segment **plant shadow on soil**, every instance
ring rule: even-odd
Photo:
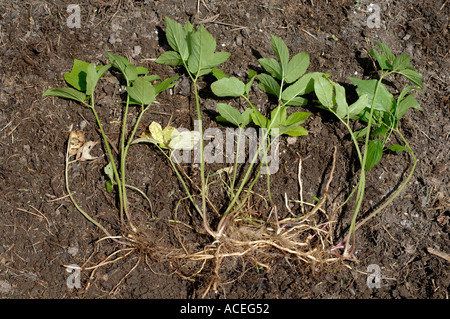
[[[118,0],[108,6],[98,2],[80,2],[82,28],[69,28],[67,24],[69,0],[58,0],[50,3],[24,1],[13,5],[0,3],[0,79],[0,297],[5,298],[260,298],[448,298],[449,288],[449,203],[449,71],[448,3],[400,0],[393,3],[381,3],[381,26],[375,29],[367,26],[367,4],[363,0],[359,9],[350,1],[274,1],[269,8],[258,1],[201,1],[198,9],[196,1],[142,1]],[[73,102],[41,97],[46,88],[65,86],[62,74],[69,71],[74,58],[97,63],[106,61],[106,50],[123,55],[164,78],[181,74],[177,70],[155,64],[153,60],[168,48],[163,39],[166,15],[180,22],[204,23],[217,40],[219,50],[231,52],[231,57],[223,66],[225,73],[245,80],[248,66],[258,66],[255,54],[271,57],[270,34],[282,37],[292,53],[307,51],[311,57],[310,71],[325,71],[338,83],[349,83],[348,77],[372,76],[372,63],[367,54],[375,41],[387,43],[395,53],[409,53],[413,64],[423,75],[427,91],[415,94],[424,111],[410,111],[400,127],[416,153],[420,163],[408,186],[396,200],[357,232],[357,262],[319,264],[296,261],[275,249],[269,249],[259,256],[260,263],[238,256],[226,258],[220,264],[220,280],[215,282],[216,264],[211,261],[177,260],[161,256],[160,251],[201,251],[212,242],[201,230],[201,221],[184,198],[183,189],[163,157],[151,147],[142,145],[130,148],[127,175],[131,184],[144,190],[153,199],[150,205],[137,193],[129,192],[134,217],[152,247],[138,247],[133,250],[111,241],[97,241],[101,233],[77,212],[67,197],[64,182],[64,154],[70,127],[83,130],[88,140],[100,140],[91,111]],[[316,110],[305,125],[310,134],[291,144],[283,137],[280,146],[280,170],[271,177],[271,187],[281,218],[290,215],[284,204],[284,193],[289,199],[298,200],[298,153],[303,159],[302,182],[305,201],[322,195],[335,145],[339,150],[327,208],[342,202],[358,175],[352,145],[345,131],[328,115]],[[95,149],[96,160],[71,167],[71,186],[81,206],[110,229],[120,232],[115,199],[105,191],[103,169],[107,163],[103,148]],[[368,178],[362,217],[373,209],[398,186],[410,164],[407,154],[387,154]],[[159,102],[142,120],[141,132],[153,121],[192,129],[192,119],[196,117],[190,94],[182,95],[176,86],[173,94],[166,92],[157,97]],[[107,74],[98,93],[99,112],[109,138],[116,143],[119,138],[118,123],[121,119],[120,86],[112,76]],[[336,242],[344,235],[352,214],[350,202],[338,217],[334,235]],[[72,264],[82,266],[80,289],[68,289],[66,266]],[[367,285],[367,266],[377,264],[382,274],[381,288],[370,289]],[[207,94],[204,104],[207,125],[214,125],[215,99]],[[266,95],[254,88],[252,94],[256,105],[267,108],[272,105]],[[211,200],[223,205],[227,197],[218,187],[211,190]],[[191,165],[183,165],[195,182],[200,180],[198,169]],[[266,195],[264,180],[254,189],[261,197]],[[268,208],[262,199],[255,211]],[[211,172],[222,167],[210,165]]]

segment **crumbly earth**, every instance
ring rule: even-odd
[[[77,27],[71,0],[2,2],[0,4],[0,292],[2,298],[328,298],[449,298],[449,230],[449,147],[450,51],[448,29],[450,5],[447,1],[408,0],[360,2],[360,6],[346,0],[250,1],[185,0],[135,1],[127,0],[79,1],[80,23]],[[150,254],[156,248],[200,250],[212,241],[200,231],[198,218],[189,210],[182,187],[163,156],[145,144],[131,147],[127,167],[128,182],[144,191],[151,199],[151,206],[137,193],[129,191],[133,214],[139,227],[144,228],[149,246],[131,250],[111,240],[97,241],[101,233],[77,211],[67,196],[64,181],[64,157],[70,129],[81,129],[88,140],[101,141],[90,109],[65,100],[41,97],[46,88],[65,86],[62,74],[69,72],[74,58],[95,63],[107,63],[106,51],[115,52],[163,77],[182,75],[179,70],[155,64],[153,60],[169,48],[164,36],[166,15],[180,22],[203,23],[217,40],[218,50],[230,52],[232,57],[222,66],[225,73],[245,79],[249,68],[261,70],[256,59],[273,55],[270,45],[270,34],[283,38],[292,54],[306,50],[312,59],[309,71],[330,72],[332,80],[349,84],[349,76],[366,78],[372,75],[374,64],[367,54],[377,40],[388,44],[395,53],[409,53],[413,65],[422,73],[426,91],[415,94],[424,111],[409,111],[401,123],[401,130],[416,153],[419,163],[411,181],[395,201],[358,230],[355,257],[359,260],[325,264],[295,262],[275,251],[267,268],[247,258],[233,257],[222,260],[218,285],[211,286],[215,264],[165,258],[162,254]],[[344,128],[332,116],[306,106],[313,116],[304,124],[310,134],[292,141],[283,137],[280,149],[280,170],[271,177],[271,190],[280,213],[287,215],[283,197],[299,200],[298,155],[303,158],[301,179],[304,199],[322,195],[330,167],[334,145],[338,147],[336,169],[330,187],[328,207],[341,203],[358,177],[358,170],[350,139]],[[105,150],[99,145],[93,151],[97,160],[75,164],[71,168],[71,187],[80,205],[109,229],[119,234],[117,207],[113,196],[105,191],[103,169],[106,164]],[[184,75],[172,92],[161,93],[153,109],[144,116],[140,132],[152,121],[190,128],[195,115],[189,83]],[[381,203],[405,178],[411,163],[407,155],[390,153],[369,173],[363,215]],[[117,144],[121,117],[120,86],[112,75],[107,74],[99,89],[97,100],[99,112],[110,140]],[[336,243],[348,230],[352,207],[350,202],[337,219],[333,236]],[[203,89],[202,104],[207,125],[214,125],[217,99]],[[67,264],[82,267],[79,289],[69,289]],[[381,280],[379,289],[368,287],[369,265],[379,265]],[[271,101],[255,87],[252,92],[255,104],[262,108],[271,107]],[[211,192],[210,199],[219,205],[224,199],[219,187]],[[266,190],[263,181],[254,190],[264,197]],[[189,173],[198,181],[199,169],[188,166]],[[210,166],[211,173],[221,167]]]

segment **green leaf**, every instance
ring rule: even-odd
[[[287,100],[282,99],[283,103],[287,106],[303,106],[307,104],[308,102],[308,100],[304,98],[300,97],[295,97],[291,99],[286,101]]]
[[[138,72],[136,67],[133,65],[131,64],[126,66],[123,73],[126,79],[130,82],[134,81],[136,80],[138,76]]]
[[[255,110],[251,113],[251,117],[255,125],[261,128],[268,128],[268,124],[269,122],[266,117],[262,115],[259,111]]]
[[[149,75],[141,77],[147,81],[151,82],[156,80],[160,80],[161,79],[159,75]]]
[[[372,130],[371,137],[373,138],[377,137],[379,135],[383,137],[383,138],[385,137],[387,132],[389,128],[386,126],[382,126],[377,128],[373,131]]]
[[[280,86],[278,82],[272,77],[267,74],[259,74],[257,77],[260,82],[258,86],[260,89],[269,94],[271,94],[275,95],[279,97],[280,93]]]
[[[110,193],[112,192],[113,186],[113,182],[111,180],[107,180],[105,183],[105,187],[107,192]]]
[[[283,40],[280,38],[272,35],[271,38],[271,46],[275,53],[279,61],[281,66],[282,76],[287,72],[288,68],[289,56],[289,52],[288,48]]]
[[[221,116],[226,122],[239,126],[243,121],[244,120],[242,115],[239,111],[228,104],[222,103],[218,103],[217,106],[218,111]]]
[[[166,52],[165,52],[158,57],[155,62],[161,64],[173,66],[176,66],[183,65],[183,61],[179,53],[174,51],[168,51]]]
[[[169,44],[173,50],[179,53],[182,60],[187,61],[189,57],[189,50],[185,31],[181,25],[181,24],[167,17],[166,18],[166,37]]]
[[[228,78],[223,78],[219,80],[212,83],[211,88],[212,92],[217,96],[222,97],[236,97],[241,96],[245,94],[245,84],[241,81],[235,77]]]
[[[155,95],[157,95],[166,90],[171,88],[175,86],[176,83],[174,81],[181,77],[179,76],[173,76],[175,77],[170,77],[166,79],[161,82],[154,85]]]
[[[420,87],[420,89],[424,89],[424,86],[421,79],[422,77],[421,73],[411,69],[403,69],[405,70],[397,71],[397,72],[403,75],[411,81],[411,82]]]
[[[249,76],[248,74],[249,79],[248,83],[245,86],[245,94],[248,95],[250,91],[252,85],[257,75],[257,72],[251,69],[249,69]]]
[[[383,151],[383,141],[379,139],[370,140],[367,151],[366,166],[365,164],[366,171],[368,171],[376,165],[381,159]]]
[[[126,66],[131,65],[131,64],[127,59],[119,55],[116,55],[110,52],[106,52],[107,55],[112,65],[113,66],[121,71],[122,74],[124,74]]]
[[[336,115],[340,118],[345,118],[349,112],[348,108],[348,104],[346,98],[345,88],[339,84],[334,82],[331,82],[334,87],[335,91],[335,97],[337,106],[336,107]]]
[[[367,53],[371,55],[372,55],[377,59],[378,63],[383,70],[389,70],[393,67],[392,66],[388,61],[386,57],[378,52],[376,49],[373,49]]]
[[[280,63],[275,60],[276,59],[270,58],[261,58],[257,60],[265,70],[275,78],[279,80],[283,79],[282,78],[282,71]]]
[[[288,126],[295,125],[293,124],[299,125],[305,122],[307,118],[312,114],[308,112],[295,112],[288,117],[284,124],[284,125]]]
[[[106,64],[108,65],[103,65],[105,66],[100,65],[96,67],[97,75],[97,82],[106,72],[106,71],[110,69],[111,65],[112,64]]]
[[[406,54],[399,54],[401,55],[397,56],[393,62],[393,63],[392,67],[394,71],[399,71],[403,70],[408,66],[410,65],[410,56]]]
[[[188,38],[190,34],[191,33],[195,31],[193,26],[188,20],[183,27],[184,35],[185,33],[185,38]]]
[[[356,90],[359,96],[367,94],[368,96],[368,102],[366,108],[370,109],[373,101],[378,81],[374,79],[370,80],[362,80],[357,78],[349,77],[353,84],[357,86]],[[380,87],[378,91],[377,98],[375,102],[374,109],[385,112],[391,112],[395,100],[393,96],[381,82]]]
[[[228,52],[219,52],[208,56],[205,60],[206,60],[206,65],[202,68],[210,68],[212,69],[217,66],[227,61],[231,54]]]
[[[111,64],[106,65],[104,66],[100,65],[96,67],[92,63],[88,65],[86,72],[87,72],[86,79],[86,95],[89,96],[93,94],[99,80],[104,74],[111,66]]]
[[[89,63],[76,59],[74,59],[72,69],[70,73],[66,73],[64,74],[64,78],[69,85],[80,91],[85,91],[86,89],[86,82],[87,68],[89,65]]]
[[[301,136],[308,135],[308,132],[304,127],[300,126],[294,126],[296,125],[292,126],[280,128],[279,134],[281,135],[286,134],[284,135],[295,136]]]
[[[404,98],[398,103],[396,111],[396,116],[397,120],[400,120],[403,116],[410,108],[414,108],[419,110],[422,111],[422,109],[417,101],[412,94],[411,96],[411,94]]]
[[[390,146],[386,149],[388,149],[395,152],[402,151],[406,151],[411,152],[411,149],[397,144],[395,144]]]
[[[315,72],[306,74],[294,83],[285,89],[282,94],[282,101],[289,101],[293,99],[297,96],[307,94],[314,91],[314,80],[319,77],[323,77],[323,73]]]
[[[348,107],[348,115],[349,119],[355,120],[359,119],[358,115],[365,109],[369,102],[368,96],[369,95],[365,94],[361,96],[360,96],[357,101],[352,104]]]
[[[227,76],[224,72],[223,70],[219,69],[218,69],[214,67],[212,70],[212,73],[214,77],[218,80],[225,78],[227,78]]]
[[[133,82],[133,86],[128,86],[126,89],[130,97],[141,105],[149,105],[155,100],[156,96],[155,88],[149,82],[144,79],[139,77]]]
[[[271,112],[271,120],[270,118],[272,128],[279,128],[280,126],[285,124],[287,115],[287,111],[285,106],[280,106],[282,105],[278,106]]]
[[[329,80],[322,77],[318,77],[314,82],[314,87],[315,93],[320,103],[324,106],[328,108],[332,108],[334,105],[333,96],[334,92],[333,87]]]
[[[286,83],[291,83],[295,81],[306,72],[310,62],[309,55],[307,52],[301,52],[297,54],[290,60],[287,66],[287,70],[285,74],[285,79]]]
[[[136,70],[138,75],[144,75],[148,73],[149,71],[146,67],[138,66],[137,65]]]
[[[395,56],[387,45],[383,43],[376,41],[373,42],[381,49],[381,50],[384,54],[388,61],[389,62],[392,64],[395,59]]]
[[[354,132],[356,140],[357,139],[362,139],[367,133],[368,129],[367,125],[366,127],[362,128],[364,129],[358,130]]]
[[[87,98],[86,94],[75,89],[71,88],[50,88],[44,92],[43,96],[54,96],[67,99],[74,100],[81,102],[84,102]]]
[[[252,115],[254,111],[254,110],[250,108],[247,108],[242,114],[242,121],[240,126],[243,127],[247,127],[245,126],[249,125],[252,120],[251,114]]]
[[[98,81],[96,68],[95,67],[93,63],[90,63],[87,68],[86,83],[86,95],[89,96],[93,95],[96,85]]]
[[[200,72],[204,69],[211,68],[221,63],[214,65],[210,62],[215,59],[210,57],[214,55],[216,47],[216,42],[213,36],[205,29],[203,25],[200,25],[197,31],[193,32],[190,37],[191,53],[188,60],[188,67],[190,72],[199,76]],[[219,61],[223,61],[224,57],[223,55]]]

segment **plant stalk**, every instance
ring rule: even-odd
[[[355,240],[355,226],[357,217],[361,208],[362,203],[364,196],[365,189],[366,169],[366,165],[368,149],[369,142],[371,130],[372,121],[374,110],[375,105],[379,90],[382,80],[388,73],[381,74],[380,78],[377,82],[377,84],[372,102],[367,128],[366,136],[365,140],[364,151],[361,164],[361,168],[360,181],[359,181],[355,208],[349,231],[349,235],[347,238],[344,251],[344,257],[348,257],[350,249],[350,239],[352,238],[353,244]],[[354,244],[352,245],[352,249],[354,248]]]
[[[84,104],[91,109],[93,113],[102,136],[102,138],[105,144],[115,179],[118,186],[119,203],[120,209],[120,218],[123,222],[123,195],[120,176],[116,166],[114,158],[112,154],[111,148],[100,120],[98,114],[95,109],[94,98],[95,97],[91,96],[91,105],[83,102]]]

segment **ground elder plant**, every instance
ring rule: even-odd
[[[178,77],[169,78],[154,85],[151,83],[161,78],[156,75],[148,75],[149,71],[147,68],[133,65],[124,57],[108,52],[106,53],[111,64],[94,66],[94,64],[75,59],[71,71],[64,74],[64,78],[71,87],[59,88],[50,88],[42,96],[53,96],[76,101],[92,111],[101,134],[107,153],[109,162],[103,170],[108,178],[105,186],[108,192],[114,192],[118,196],[120,220],[123,226],[128,225],[133,232],[137,232],[137,228],[133,223],[127,195],[127,189],[133,189],[149,200],[145,193],[137,188],[126,183],[126,163],[128,150],[133,140],[142,117],[155,101],[158,94],[167,89],[173,87],[175,81]],[[96,109],[95,98],[95,93],[98,82],[107,71],[112,68],[117,69],[123,78],[126,89],[126,99],[124,103],[122,127],[120,132],[119,159],[113,154],[110,142],[103,128],[102,122]],[[74,205],[86,218],[101,229],[108,236],[112,236],[108,230],[79,206],[69,186],[69,175],[70,165],[77,161],[93,159],[86,150],[90,150],[92,144],[85,142],[83,133],[79,131],[72,131],[69,136],[65,161],[66,162],[65,173],[66,189]],[[130,106],[136,106],[139,111],[135,124],[130,131],[127,126],[127,120]],[[71,160],[72,156],[76,155],[75,159]]]
[[[167,153],[166,154],[197,212],[202,216],[204,230],[213,237],[214,243],[203,251],[182,257],[198,260],[206,260],[213,259],[217,261],[215,269],[219,269],[220,261],[226,257],[252,255],[262,251],[274,249],[305,261],[317,261],[322,252],[308,242],[316,236],[322,237],[323,225],[317,226],[314,222],[314,214],[320,210],[325,198],[312,205],[311,211],[303,216],[297,216],[280,219],[277,211],[285,208],[276,207],[270,189],[269,151],[281,135],[294,136],[302,136],[309,133],[302,125],[312,113],[289,110],[293,107],[306,105],[308,101],[302,96],[314,91],[314,79],[323,75],[322,73],[305,73],[309,65],[309,53],[303,52],[291,56],[288,48],[282,39],[275,36],[271,36],[271,44],[276,58],[263,58],[258,61],[266,72],[260,74],[250,69],[246,81],[225,74],[218,66],[229,58],[229,54],[223,52],[215,53],[216,41],[202,24],[196,30],[188,21],[184,26],[166,17],[166,38],[172,50],[163,53],[155,62],[184,69],[192,81],[197,113],[200,158],[201,183],[199,196],[189,192],[186,185],[190,178],[182,175]],[[233,167],[219,170],[227,177],[222,179],[227,195],[226,205],[217,208],[209,199],[209,173],[205,161],[203,139],[201,102],[198,85],[199,78],[210,73],[217,79],[211,84],[210,90],[219,98],[230,98],[243,103],[245,107],[237,108],[228,103],[217,103],[217,110],[219,114],[216,119],[217,123],[234,126],[237,130],[237,148],[234,157]],[[238,177],[241,141],[250,129],[258,129],[261,133],[256,152],[248,156],[248,164]],[[269,211],[261,214],[251,210],[254,186],[262,174],[266,175]],[[277,97],[275,106],[267,110],[261,111],[252,103],[251,92],[254,82],[264,92]],[[211,216],[219,214],[218,222],[213,224]],[[196,197],[201,197],[201,203],[196,202]]]
[[[43,95],[73,100],[92,110],[107,153],[107,164],[103,169],[106,178],[105,189],[117,197],[119,220],[126,229],[123,236],[116,236],[80,206],[70,188],[70,168],[74,162],[92,160],[91,149],[97,143],[85,140],[81,131],[70,131],[65,160],[65,174],[66,190],[76,208],[109,238],[132,242],[130,233],[139,233],[140,226],[134,224],[127,193],[134,190],[151,203],[151,199],[142,190],[127,183],[126,166],[129,148],[134,144],[147,143],[164,156],[180,182],[192,210],[196,212],[202,221],[202,234],[206,233],[212,241],[202,251],[190,252],[183,243],[183,254],[166,253],[173,258],[201,261],[200,273],[207,260],[214,260],[216,277],[212,282],[220,281],[219,271],[222,258],[248,256],[260,267],[270,268],[267,256],[287,256],[307,262],[329,262],[353,256],[356,230],[395,199],[411,179],[417,163],[416,156],[398,127],[402,117],[411,108],[422,110],[411,92],[424,89],[420,74],[410,65],[410,57],[405,54],[395,56],[385,44],[376,42],[377,48],[369,52],[376,60],[380,68],[378,79],[350,79],[359,98],[350,104],[344,86],[331,80],[329,73],[317,72],[307,73],[310,61],[307,51],[291,55],[287,46],[281,38],[271,35],[271,46],[275,57],[265,57],[258,60],[264,72],[260,73],[250,69],[245,80],[227,75],[220,67],[231,55],[226,52],[216,52],[216,41],[203,25],[195,27],[189,22],[183,25],[166,17],[166,37],[171,49],[158,57],[155,62],[186,72],[192,84],[197,116],[194,130],[177,128],[152,121],[144,132],[137,133],[144,113],[150,109],[160,93],[174,86],[179,76],[162,79],[157,75],[150,75],[147,68],[133,65],[124,57],[108,52],[109,65],[96,65],[75,59],[71,71],[63,75],[69,87],[48,89]],[[356,194],[356,200],[352,219],[347,236],[337,244],[333,242],[330,224],[334,222],[324,208],[334,172],[337,149],[335,148],[330,172],[323,194],[312,203],[303,202],[301,191],[301,160],[298,174],[301,210],[292,210],[285,197],[285,207],[276,207],[271,188],[271,164],[278,160],[277,145],[280,136],[303,136],[309,134],[303,126],[311,114],[298,109],[311,104],[331,112],[348,130],[359,160],[360,172],[358,183],[345,201],[339,206],[338,211]],[[408,152],[413,160],[411,169],[401,186],[375,210],[358,222],[365,197],[366,175],[382,158],[386,152]],[[212,75],[211,92],[221,101],[216,104],[218,115],[215,119],[219,125],[233,126],[233,147],[227,156],[232,159],[232,165],[213,172],[208,169],[203,120],[200,80],[206,75]],[[104,74],[113,69],[126,87],[119,141],[117,154],[113,153],[111,143],[103,128],[104,120],[98,116],[95,100],[97,86]],[[200,183],[195,185],[193,176],[189,176],[181,165],[180,153],[199,152]],[[219,206],[210,199],[211,176],[219,176],[225,199]],[[395,75],[403,76],[411,83],[399,92],[391,93],[383,80],[388,77],[395,81]],[[242,162],[241,156],[245,148],[245,138],[257,131],[261,134],[254,150],[245,157],[247,163]],[[269,100],[270,107],[256,107],[252,101],[254,87],[275,98]],[[254,208],[252,200],[255,196],[265,199],[267,211],[261,212]],[[266,179],[266,194],[256,194],[254,187],[263,174]],[[127,121],[131,107],[137,108],[138,114],[132,127],[128,128]],[[338,259],[330,254],[339,249],[345,249]],[[281,209],[289,213],[288,218],[279,218]],[[356,131],[352,128],[357,121],[362,128]],[[140,242],[141,247],[152,244],[148,242]],[[313,96],[316,100],[308,102],[307,97]],[[304,211],[304,206],[311,206],[309,211]],[[392,142],[396,138],[400,144]]]
[[[345,126],[349,132],[355,147],[361,167],[360,179],[356,187],[345,202],[356,193],[356,200],[354,212],[349,231],[344,244],[340,243],[335,248],[344,248],[343,257],[351,257],[355,246],[355,231],[367,221],[394,200],[408,183],[414,172],[417,162],[415,155],[404,136],[399,129],[400,120],[409,109],[413,108],[422,110],[419,104],[412,94],[413,90],[423,90],[422,76],[410,63],[410,58],[406,53],[395,56],[387,45],[376,41],[377,48],[372,49],[369,54],[375,57],[380,69],[378,79],[367,79],[349,78],[356,87],[356,91],[359,97],[357,101],[348,106],[345,88],[339,84],[330,80],[327,75],[317,77],[314,82],[314,90],[321,107],[333,113]],[[368,216],[357,224],[356,223],[364,198],[366,183],[366,175],[381,159],[386,151],[398,152],[405,151],[411,155],[413,162],[411,169],[405,180],[390,198]],[[397,93],[396,99],[383,82],[384,78],[391,77],[397,73],[409,80],[412,85],[407,86]],[[353,131],[351,121],[359,121],[366,126],[358,131]],[[393,136],[397,136],[403,145],[392,143]]]

